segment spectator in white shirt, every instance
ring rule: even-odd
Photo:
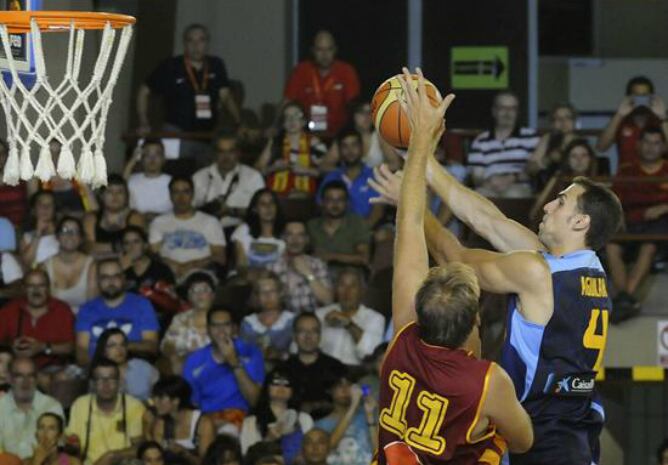
[[[222,226],[226,229],[241,224],[253,195],[265,185],[262,175],[256,170],[244,165],[239,162],[240,151],[238,137],[233,133],[222,133],[214,140],[214,146],[216,153],[216,161],[209,166],[201,169],[194,174],[193,179],[195,187],[195,206],[205,212],[220,218]]]
[[[146,139],[141,147],[137,149],[127,164],[123,174],[128,183],[128,187],[130,194],[130,207],[143,214],[149,221],[157,215],[170,212],[172,208],[172,204],[169,198],[169,184],[171,176],[163,172],[165,161],[165,153],[163,143],[158,139]],[[141,171],[133,174],[136,166],[141,160]]]
[[[285,225],[285,219],[276,194],[268,188],[264,188],[257,191],[251,199],[246,217],[246,222],[237,227],[231,237],[235,248],[235,267],[240,276],[247,276],[250,280],[259,271],[278,261],[285,249],[285,243],[282,236]]]
[[[173,177],[169,184],[170,197],[173,204],[173,213],[163,214],[154,219],[151,224],[149,238],[151,246],[154,252],[159,253],[165,262],[172,270],[178,280],[182,280],[190,272],[196,269],[210,269],[220,274],[226,262],[225,246],[226,242],[220,223],[212,216],[195,210],[192,205],[193,195],[193,181],[187,177]]]
[[[383,340],[385,324],[385,318],[379,313],[361,304],[364,293],[364,279],[361,271],[355,268],[345,268],[339,273],[335,289],[336,303],[316,310],[316,314],[323,324],[321,346],[323,352],[339,360],[346,365],[358,366]]]

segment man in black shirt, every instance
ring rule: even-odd
[[[301,410],[311,414],[314,420],[321,418],[329,414],[332,408],[332,400],[328,392],[333,385],[346,371],[345,366],[337,360],[323,353],[319,350],[321,327],[319,319],[312,312],[303,312],[294,319],[293,326],[294,339],[298,349],[297,354],[291,356],[285,363],[283,368],[287,370],[295,381],[298,397],[301,401]]]
[[[148,114],[149,94],[154,93],[160,95],[164,101],[166,110],[164,130],[172,131],[197,132],[211,132],[216,128],[220,109],[224,106],[236,121],[240,121],[239,110],[231,94],[229,81],[225,65],[222,59],[207,54],[209,43],[209,32],[202,24],[192,24],[186,28],[183,35],[184,43],[184,54],[166,59],[154,70],[139,90],[137,105],[140,126],[139,133],[151,132]],[[183,140],[181,144],[181,157],[195,157],[200,165],[206,164],[207,153],[202,153],[209,145],[201,142]]]

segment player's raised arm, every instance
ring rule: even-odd
[[[489,242],[497,251],[506,252],[517,250],[544,250],[543,246],[534,232],[517,222],[508,218],[488,199],[463,185],[445,170],[434,157],[430,156],[428,161],[429,185],[443,200],[451,210],[455,216],[463,222],[477,234]]]
[[[432,153],[445,128],[444,123],[444,115],[454,96],[449,94],[437,107],[433,106],[427,97],[424,78],[418,67],[418,86],[417,91],[412,84],[412,78],[405,67],[404,76],[400,78],[404,99],[401,104],[408,117],[411,129],[411,134],[405,171],[400,193],[400,200],[397,212],[397,230],[395,242],[393,292],[392,304],[393,312],[393,323],[395,332],[408,323],[415,320],[414,300],[417,292],[428,271],[428,256],[424,232],[424,214],[426,203],[426,184],[425,173],[428,155]]]

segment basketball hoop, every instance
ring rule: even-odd
[[[0,100],[6,116],[9,154],[4,173],[3,181],[10,185],[35,177],[47,182],[56,174],[65,179],[75,178],[81,182],[95,186],[107,185],[106,163],[103,150],[108,111],[112,102],[112,94],[130,42],[135,17],[117,14],[67,11],[1,11],[0,16],[0,32],[10,83],[0,78]],[[64,76],[58,84],[50,82],[45,63],[42,42],[42,32],[69,32],[68,49]],[[12,56],[10,34],[27,34],[34,53],[35,83],[30,89],[23,81]],[[86,30],[102,30],[102,35],[98,54],[90,82],[80,84],[80,72]],[[56,168],[48,146],[54,139],[63,144]],[[33,169],[31,154],[33,146],[39,149],[38,162]],[[115,48],[115,57],[109,70],[108,65]],[[78,163],[74,158],[74,150],[79,151]],[[118,29],[120,33],[119,41],[115,41]]]

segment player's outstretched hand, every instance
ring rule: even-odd
[[[445,129],[445,113],[455,97],[454,94],[449,94],[438,103],[437,107],[432,104],[426,90],[425,80],[421,68],[415,69],[418,76],[417,90],[412,84],[413,79],[407,67],[403,67],[403,76],[399,75],[399,81],[402,87],[403,93],[403,99],[399,100],[402,107],[408,117],[411,130],[411,136],[418,134],[428,135],[433,140],[438,140]],[[434,97],[438,98],[438,94]]]
[[[401,187],[403,172],[399,171],[392,173],[386,164],[382,164],[378,167],[374,167],[374,177],[369,179],[368,183],[375,191],[379,193],[379,197],[370,198],[370,203],[377,204],[385,204],[395,206],[398,204]]]

